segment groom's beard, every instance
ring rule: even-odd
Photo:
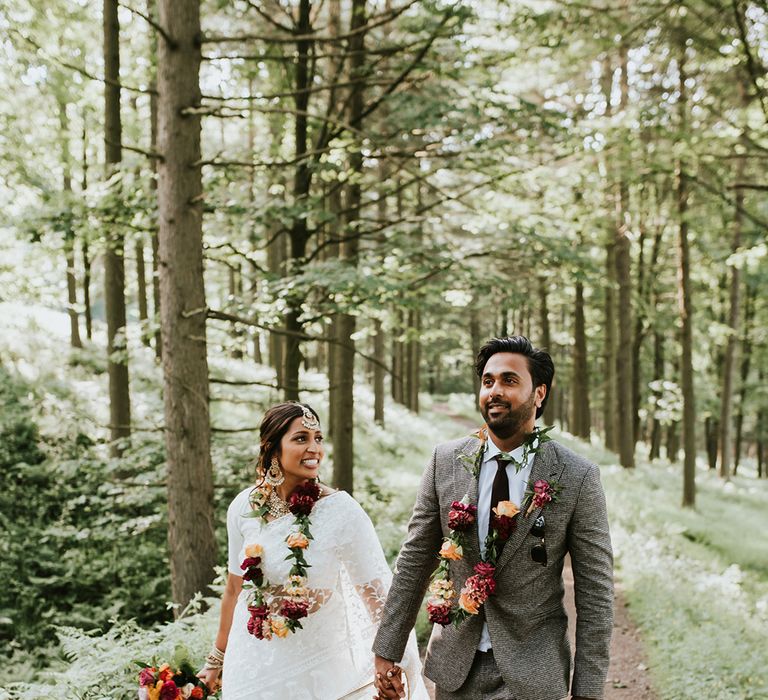
[[[489,401],[481,408],[481,413],[489,429],[500,439],[507,439],[521,432],[524,426],[529,423],[536,410],[535,401],[535,390],[532,390],[531,394],[526,401],[514,410],[508,402],[497,399]],[[489,409],[493,406],[500,406],[508,409],[507,413],[494,419],[489,417]]]

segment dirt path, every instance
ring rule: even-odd
[[[605,689],[605,700],[658,700],[658,695],[653,691],[648,670],[648,665],[639,631],[630,619],[620,583],[616,582],[615,587],[614,626],[610,649],[610,664]],[[572,650],[575,648],[575,622],[576,614],[574,602],[573,577],[568,557],[563,573],[566,588],[565,605],[569,620],[569,636]]]
[[[620,582],[616,582],[616,591],[614,613],[614,627],[610,652],[611,656],[609,670],[605,688],[605,700],[658,700],[658,695],[653,691],[647,662],[640,633],[630,618]],[[575,612],[573,586],[573,577],[568,557],[563,574],[566,588],[565,603],[569,621],[569,634],[572,648],[575,648]],[[449,406],[442,404],[435,404],[431,409],[453,418],[464,428],[477,428],[477,422],[453,414]]]

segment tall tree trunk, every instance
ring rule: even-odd
[[[393,322],[392,345],[391,349],[392,357],[392,394],[393,400],[405,406],[404,384],[405,360],[405,344],[402,340],[402,335],[404,331],[404,314],[401,306],[397,306],[393,311]]]
[[[542,275],[538,277],[539,305],[541,336],[540,347],[544,347],[549,354],[554,354],[550,329],[548,301],[548,279]],[[543,424],[549,426],[554,424],[555,401],[549,399],[542,416]],[[554,383],[551,389],[555,389]]]
[[[574,323],[573,375],[571,384],[572,414],[572,430],[575,435],[584,439],[590,439],[591,424],[589,394],[590,386],[584,307],[583,283],[577,279],[575,286]]]
[[[386,356],[386,342],[383,323],[380,318],[374,318],[373,355],[377,362],[373,364],[374,421],[381,426],[385,426],[385,378]],[[378,218],[382,225],[387,220],[388,212],[386,190],[386,184],[382,184],[377,201],[377,208]],[[379,165],[379,178],[381,183],[387,183],[389,179],[389,170],[385,160],[380,160]],[[384,244],[383,238],[378,243]]]
[[[70,324],[70,345],[75,348],[82,348],[82,343],[79,330],[79,315],[77,309],[77,283],[75,271],[75,260],[74,249],[75,239],[71,216],[66,223],[66,229],[64,235],[64,246],[68,303],[67,307]],[[67,196],[71,195],[72,191],[71,160],[68,108],[66,101],[60,98],[58,102],[61,137],[61,153],[63,168],[62,187]]]
[[[678,462],[680,445],[679,434],[679,421],[671,422],[667,427],[666,444],[666,449],[667,459],[672,463]]]
[[[386,341],[382,323],[380,319],[374,319],[374,357],[377,361],[373,367],[374,411],[374,421],[379,425],[383,427],[385,424],[385,381]]]
[[[643,342],[645,335],[645,312],[643,308],[643,298],[645,294],[646,283],[645,262],[645,244],[646,234],[645,227],[641,221],[640,225],[637,284],[638,294],[641,298],[635,314],[631,361],[632,391],[632,406],[631,410],[632,430],[632,437],[634,446],[641,439],[640,428],[641,382],[642,378],[641,363],[641,354]]]
[[[242,301],[242,272],[239,265],[231,265],[227,267],[229,284],[228,305],[235,313]],[[232,346],[230,352],[230,356],[234,359],[242,359],[244,355],[242,344],[243,331],[240,325],[236,322],[232,322],[230,329],[230,336],[232,340]]]
[[[730,283],[728,325],[730,330],[724,356],[722,377],[719,454],[719,476],[726,480],[730,479],[733,437],[733,400],[741,300],[741,278],[739,266],[734,264],[730,270]],[[733,214],[732,227],[731,252],[736,254],[741,246],[743,217],[744,189],[738,185],[743,184],[746,161],[746,157],[742,154],[736,159],[734,180],[736,184],[735,195],[735,209]],[[749,146],[742,137],[742,147]],[[742,85],[742,99],[746,90]]]
[[[421,342],[420,338],[421,332],[421,313],[416,309],[411,309],[408,314],[408,330],[409,336],[406,345],[406,372],[407,388],[405,392],[406,406],[415,413],[419,413],[419,396],[421,377]]]
[[[336,380],[338,388],[335,405],[332,409],[334,425],[334,469],[333,482],[335,487],[352,493],[354,480],[354,392],[355,348],[354,336],[356,325],[356,317],[349,313],[341,313],[338,323],[340,344],[337,351],[337,365]],[[350,82],[355,83],[350,90],[349,123],[356,129],[360,129],[364,106],[364,96],[365,32],[360,29],[366,25],[365,0],[352,0],[349,48],[350,57],[349,72]],[[360,175],[363,169],[362,143],[349,154],[350,169],[353,174],[347,189],[348,194],[347,203],[348,212],[347,225],[344,230],[345,237],[340,246],[340,257],[343,263],[351,267],[357,267],[360,240],[356,233],[360,216],[361,194]]]
[[[152,227],[151,235],[152,269],[153,326],[154,328],[153,341],[156,360],[162,360],[162,341],[161,334],[162,330],[160,320],[161,313],[160,309],[161,301],[159,278],[159,250],[158,229],[157,224]],[[149,100],[150,104],[150,152],[157,152],[158,127],[157,66],[157,55],[158,51],[157,36],[154,32],[150,40],[152,48],[150,60],[152,68],[150,84],[151,92]],[[157,198],[158,160],[153,157],[151,165],[153,175],[150,185],[153,195]],[[156,0],[147,0],[147,14],[151,17],[156,18]]]
[[[664,226],[658,225],[654,234],[650,258],[646,265],[643,252],[644,247],[641,241],[638,269],[638,288],[641,298],[636,315],[633,354],[633,421],[635,442],[641,439],[640,416],[642,376],[641,352],[643,343],[649,328],[647,309],[655,309],[657,301],[656,285],[657,267],[663,238]],[[663,380],[663,342],[660,333],[654,333],[654,371],[653,380],[658,381]],[[651,460],[659,457],[660,439],[660,426],[655,418],[650,419]],[[658,192],[655,186],[653,192]]]
[[[664,341],[662,333],[657,330],[654,333],[654,382],[661,382],[664,377]],[[651,431],[649,459],[653,460],[660,458],[660,452],[662,433],[662,426],[660,421],[654,412]],[[662,394],[660,390],[654,389],[653,391],[655,411]]]
[[[83,262],[83,278],[82,282],[83,288],[83,300],[86,330],[86,338],[91,341],[92,338],[93,324],[91,303],[90,294],[91,270],[91,261],[89,249],[89,245],[87,239],[83,239],[81,246],[81,251]]]
[[[705,443],[709,470],[715,470],[717,466],[718,450],[718,429],[719,425],[717,420],[712,416],[707,416],[704,421]]]
[[[107,232],[104,262],[105,272],[105,311],[107,326],[107,348],[110,407],[111,456],[120,456],[131,433],[131,418],[126,333],[124,246],[123,235],[116,226],[111,226]],[[112,174],[121,160],[121,136],[119,70],[119,29],[117,0],[104,0],[103,8],[105,90],[105,150],[106,172],[108,177]]]
[[[618,428],[617,413],[615,409],[616,401],[616,371],[617,367],[616,308],[615,273],[616,269],[615,258],[615,241],[610,241],[606,246],[606,274],[604,316],[605,320],[604,329],[604,352],[603,399],[603,417],[606,447],[613,452],[618,452]]]
[[[148,331],[148,304],[144,253],[143,238],[137,237],[135,244],[136,263],[137,267],[136,271],[137,275],[138,287],[137,293],[139,312],[139,317],[141,324],[142,331],[141,335],[143,344],[148,347],[150,346],[150,337]]]
[[[617,311],[618,341],[616,380],[617,435],[620,461],[621,465],[626,468],[634,468],[634,430],[632,410],[633,405],[632,350],[633,345],[632,330],[632,302],[631,257],[629,234],[629,191],[622,162],[620,168],[616,194],[615,262],[618,287]],[[627,45],[622,41],[620,49],[621,72],[620,91],[622,112],[626,109],[628,97],[627,58]]]
[[[83,263],[83,302],[86,330],[86,336],[88,340],[92,340],[92,315],[90,298],[91,263],[87,236],[84,236],[81,243],[81,251]],[[84,110],[83,117],[82,144],[82,165],[81,190],[83,194],[87,191],[88,186],[87,125],[87,112]]]
[[[605,246],[605,278],[603,368],[603,404],[602,408],[605,443],[609,450],[618,453],[619,448],[617,410],[616,412],[617,383],[616,379],[617,361],[617,349],[616,306],[617,302],[616,259],[616,237],[614,220],[612,216],[607,223],[608,231]],[[613,70],[610,52],[604,57],[601,75],[601,91],[606,103],[606,117],[612,117]],[[611,161],[605,160],[604,165],[607,176],[605,198],[615,206],[615,194],[612,181],[613,177]]]
[[[692,361],[693,343],[693,307],[690,277],[690,244],[688,236],[688,188],[684,162],[681,156],[676,163],[677,195],[677,209],[679,224],[679,238],[678,297],[679,311],[682,323],[680,365],[683,400],[683,437],[684,451],[683,492],[682,505],[688,507],[695,506],[696,491],[695,484],[696,445],[695,426],[696,416],[693,365]],[[679,76],[679,125],[681,134],[687,132],[687,103],[685,63],[685,43],[681,42]]]
[[[311,40],[302,37],[296,42],[297,50],[294,87],[295,117],[294,139],[297,164],[294,174],[293,193],[294,207],[301,209],[307,206],[311,182],[311,172],[307,156],[308,133],[307,128],[307,113],[310,91],[310,60]],[[299,400],[299,372],[303,357],[301,351],[300,337],[303,333],[303,324],[300,320],[300,308],[302,300],[291,294],[288,299],[288,308],[285,319],[286,332],[284,373],[283,382],[285,400]],[[301,213],[293,218],[290,234],[292,266],[298,264],[305,257],[308,234],[307,218]],[[299,20],[296,29],[299,36],[306,37],[312,32],[310,19],[311,7],[311,0],[299,0]]]
[[[742,334],[742,357],[740,371],[740,393],[735,424],[734,459],[733,473],[736,475],[742,452],[744,409],[746,403],[749,372],[752,349],[752,332],[754,317],[756,291],[754,286],[748,284],[746,289],[745,306]]]
[[[251,161],[255,160],[256,156],[255,152],[256,126],[255,122],[256,114],[254,110],[250,110],[248,114],[247,142],[248,156]],[[252,267],[247,276],[249,281],[247,301],[251,309],[259,296],[259,286],[260,282],[258,269]],[[260,328],[252,327],[249,331],[252,344],[252,353],[253,361],[257,364],[263,364],[261,336],[262,334]],[[248,197],[250,206],[256,208],[257,202],[256,167],[251,167],[248,171]],[[250,242],[253,247],[258,240],[257,225],[255,218],[251,225]],[[248,91],[249,97],[253,98],[256,93],[254,77],[250,76],[248,83]]]
[[[168,537],[173,601],[183,606],[199,591],[204,590],[212,579],[218,556],[213,524],[213,481],[210,446],[209,391],[206,346],[206,306],[203,274],[200,116],[194,111],[200,108],[199,68],[201,59],[199,3],[191,1],[181,4],[174,0],[159,0],[159,22],[169,39],[160,41],[158,56],[158,146],[163,159],[158,168],[159,239],[165,421],[165,439],[168,469]]]

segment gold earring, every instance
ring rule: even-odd
[[[273,488],[275,488],[283,483],[285,479],[284,474],[276,457],[273,456],[268,469],[265,474],[265,482]]]

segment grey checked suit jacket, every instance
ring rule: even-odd
[[[425,662],[425,674],[442,688],[453,692],[462,686],[473,662],[485,615],[496,663],[514,700],[559,700],[568,694],[571,657],[567,635],[567,619],[563,604],[562,570],[566,552],[571,554],[577,613],[575,665],[571,694],[602,699],[607,672],[613,619],[613,563],[604,496],[597,467],[554,441],[545,443],[534,459],[530,478],[556,481],[563,487],[557,502],[519,517],[517,527],[505,545],[497,563],[497,589],[483,607],[485,612],[468,619],[458,627],[434,625]],[[447,518],[451,503],[468,493],[472,504],[477,501],[477,482],[458,455],[476,455],[481,443],[474,436],[438,445],[424,473],[405,542],[396,563],[396,571],[373,648],[374,653],[391,660],[400,660],[437,560],[442,538],[448,535]],[[463,560],[451,563],[451,575],[458,593],[480,557],[476,525],[466,534]],[[545,517],[545,539],[548,561],[546,567],[532,561],[529,549],[540,540],[529,533],[534,520],[542,511]]]

